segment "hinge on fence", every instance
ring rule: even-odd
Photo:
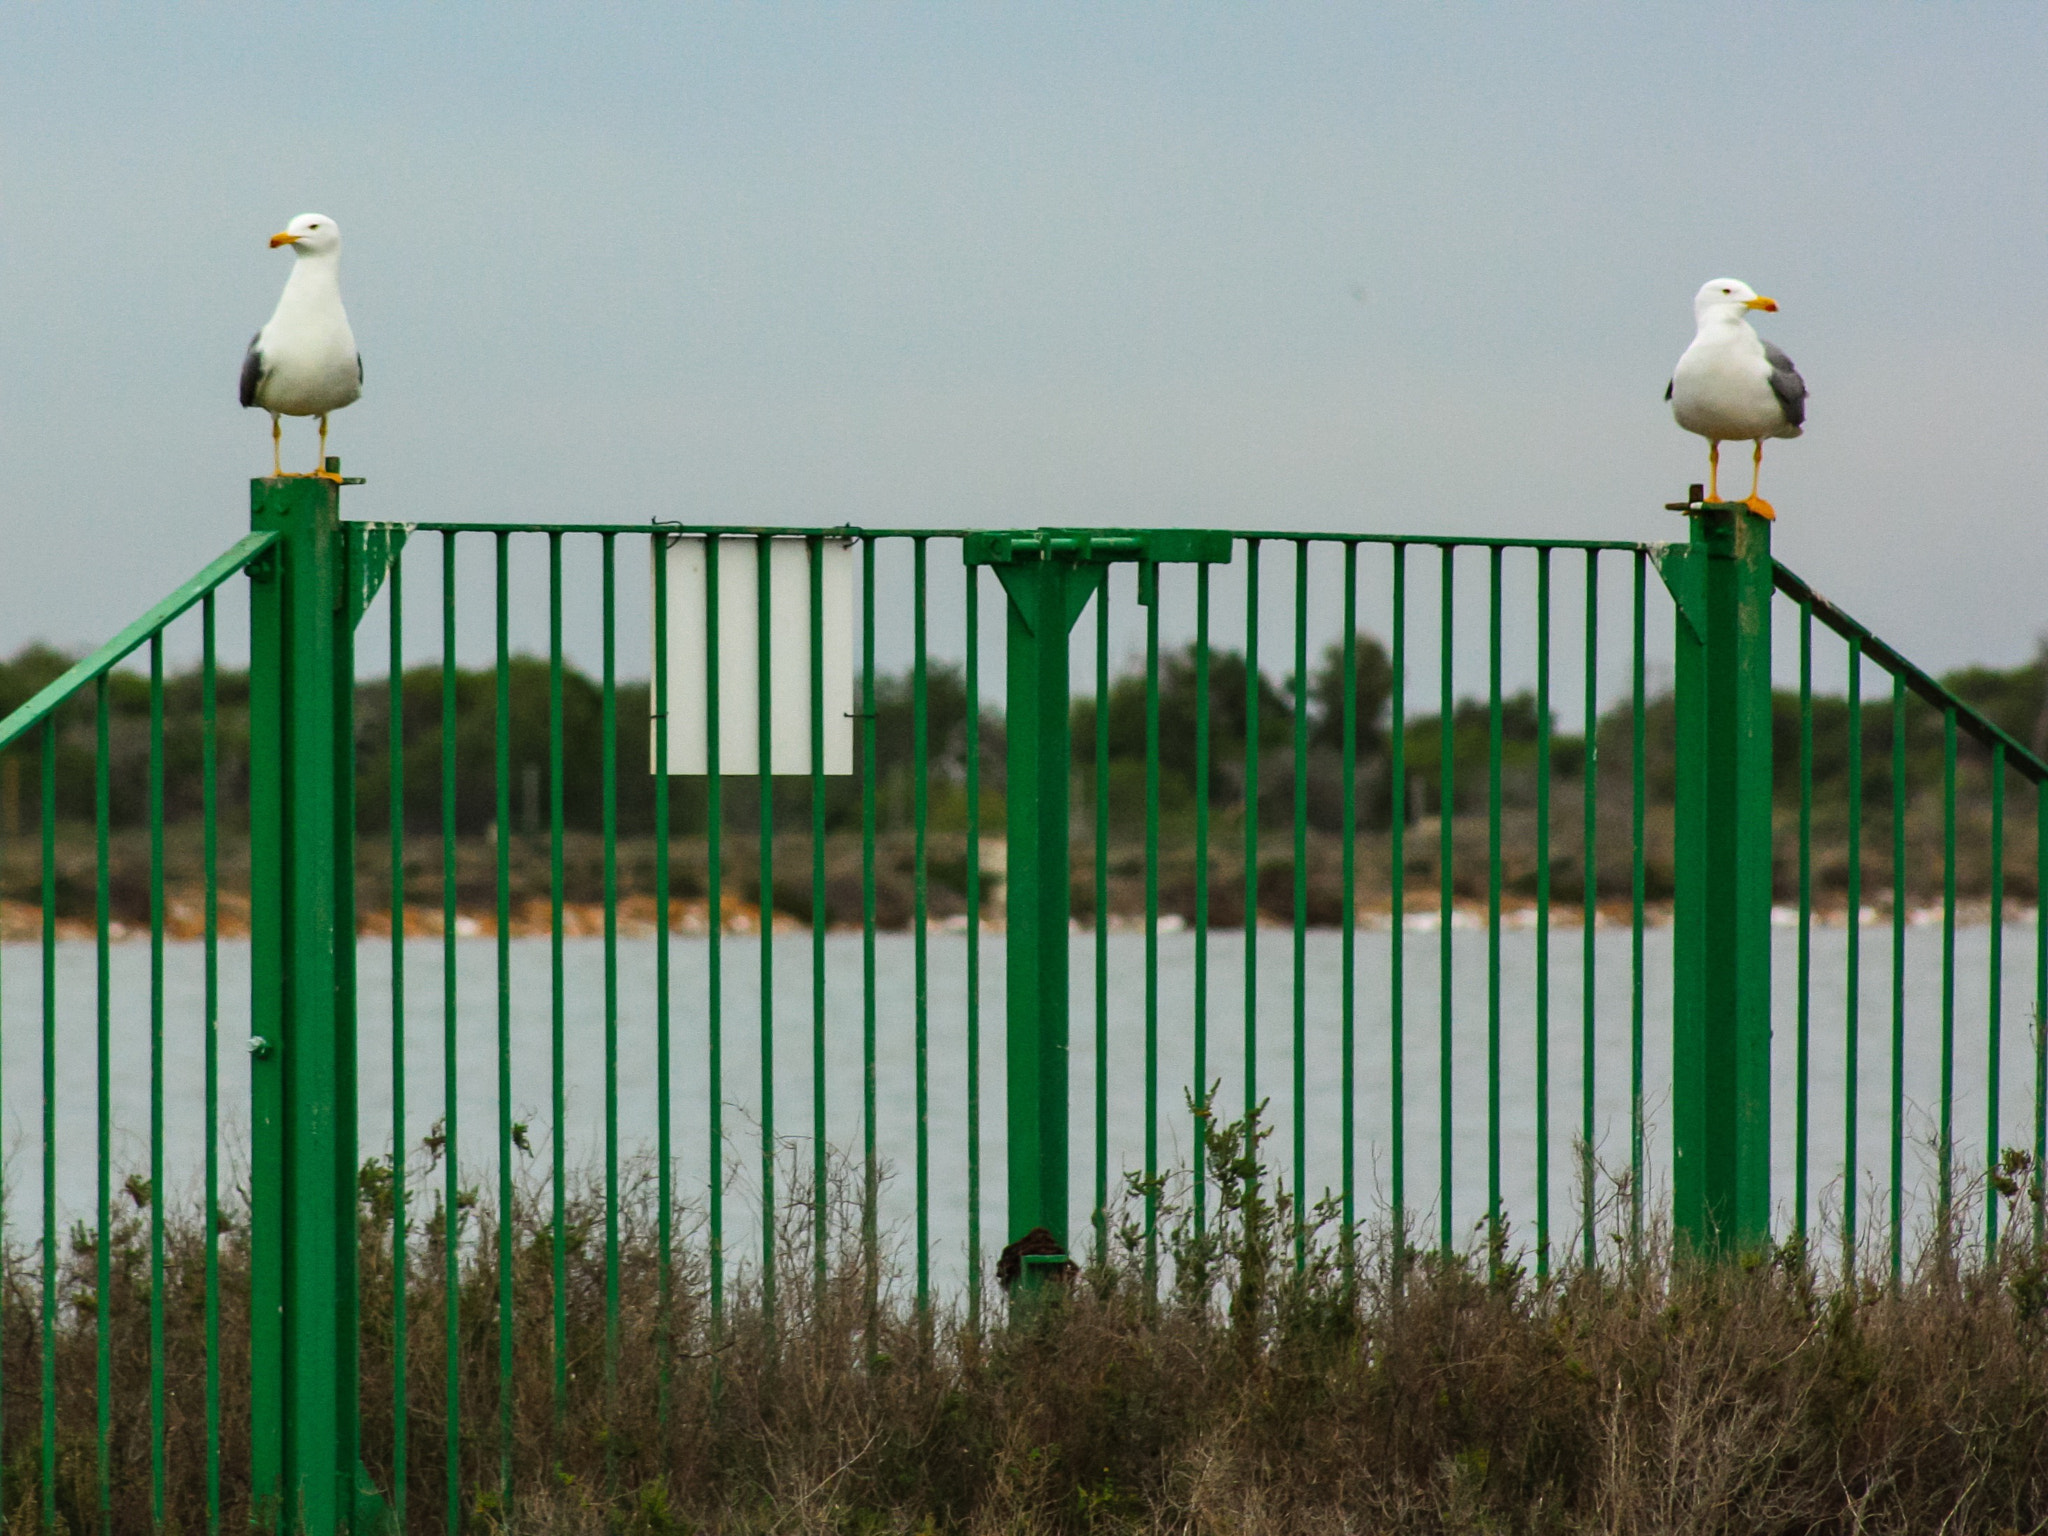
[[[348,548],[348,576],[346,588],[350,629],[358,624],[379,590],[392,563],[402,549],[414,525],[398,523],[344,522]]]

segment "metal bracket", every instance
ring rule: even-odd
[[[1229,564],[1235,540],[1230,533],[1209,530],[1045,529],[1020,532],[970,533],[963,542],[963,562],[969,566],[1056,561],[1079,565],[1098,565],[1121,562]]]
[[[1741,517],[1749,512],[1745,503],[1712,502],[1695,499],[1688,502],[1667,504],[1667,508],[1698,519],[1706,535],[1704,544],[1684,541],[1649,545],[1651,559],[1693,634],[1704,643],[1707,631],[1704,560],[1736,558],[1736,540]]]
[[[402,549],[414,525],[400,523],[344,522],[348,553],[348,580],[346,589],[351,630],[359,623],[379,590],[392,563]]]
[[[1070,575],[1066,593],[1066,621],[1070,627],[1101,585],[1106,566],[1118,562],[1139,562],[1139,602],[1149,607],[1157,598],[1157,565],[1164,563],[1228,564],[1233,556],[1234,535],[1211,530],[1047,529],[969,534],[963,542],[963,561],[968,567],[991,565],[1014,600],[1019,596],[1011,579],[1053,563],[1067,567]],[[1028,628],[1033,625],[1036,610],[1029,600],[1018,600],[1014,606]]]
[[[1706,631],[1704,577],[1689,545],[1681,541],[1651,545],[1650,552],[1652,561],[1672,597],[1679,612],[1696,638],[1704,642]]]

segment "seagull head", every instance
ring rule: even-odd
[[[295,256],[326,255],[339,250],[339,228],[332,219],[323,214],[306,213],[292,220],[285,229],[269,238],[271,247],[291,246]]]
[[[1758,295],[1748,284],[1732,278],[1713,279],[1703,285],[1696,295],[1694,305],[1696,320],[1704,321],[1711,315],[1722,315],[1728,318],[1741,319],[1745,311],[1756,310],[1776,312],[1778,308],[1776,300]]]

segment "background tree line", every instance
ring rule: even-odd
[[[1355,640],[1355,773],[1347,786],[1343,769],[1345,680],[1342,644],[1324,649],[1304,689],[1308,820],[1319,831],[1341,828],[1345,793],[1357,795],[1361,828],[1384,829],[1390,817],[1391,665],[1384,645],[1364,633]],[[1291,823],[1295,780],[1295,679],[1249,676],[1242,653],[1222,648],[1209,653],[1209,792],[1212,811],[1233,816],[1245,800],[1248,739],[1259,743],[1257,802],[1262,823]],[[489,669],[459,669],[454,676],[453,778],[456,831],[481,835],[497,820],[497,680]],[[545,828],[550,807],[549,676],[545,659],[515,656],[509,674],[510,807],[515,830]],[[439,831],[442,800],[443,672],[431,664],[402,674],[403,812],[410,831]],[[932,825],[964,825],[968,721],[965,679],[958,665],[935,663],[926,670],[924,755]],[[567,666],[562,679],[564,825],[580,832],[603,828],[604,699],[598,680]],[[1163,653],[1158,683],[1162,815],[1170,828],[1192,815],[1196,792],[1197,670],[1190,646]],[[876,824],[886,830],[913,824],[918,757],[913,680],[907,673],[878,676],[874,732]],[[108,676],[110,810],[116,827],[146,823],[149,794],[149,691],[146,676],[125,668]],[[1110,771],[1102,789],[1119,836],[1143,825],[1147,687],[1141,670],[1113,678],[1103,713]],[[625,837],[651,833],[654,813],[646,682],[615,686],[616,826]],[[197,817],[201,804],[201,678],[195,668],[165,678],[166,811],[173,823]],[[2008,669],[1971,667],[1942,681],[2024,743],[2042,744],[2044,671],[2039,661]],[[389,684],[379,678],[359,683],[356,714],[358,822],[364,833],[388,830],[390,809]],[[248,674],[222,668],[215,678],[220,803],[226,825],[242,822],[247,809]],[[95,708],[90,689],[59,712],[56,799],[61,820],[89,820],[94,807]],[[1489,704],[1467,697],[1452,707],[1454,812],[1478,811],[1488,800]],[[1405,732],[1409,816],[1437,814],[1442,804],[1442,722],[1410,690]],[[1525,690],[1502,699],[1502,784],[1509,805],[1533,800],[1540,747],[1536,698]],[[1879,816],[1890,799],[1893,726],[1889,685],[1871,669],[1861,721],[1866,808]],[[1838,799],[1846,789],[1852,724],[1846,698],[1822,694],[1811,701],[1816,798]],[[0,760],[0,832],[31,827],[40,790],[40,747],[31,739]],[[1674,781],[1672,703],[1668,692],[1649,699],[1644,718],[1646,788],[1653,803],[1669,802]],[[1944,751],[1941,715],[1912,698],[1905,711],[1908,783],[1938,784]],[[35,645],[0,663],[0,717],[64,671],[70,657]],[[1619,791],[1629,782],[1634,729],[1626,700],[1601,714],[1596,737],[1602,782]],[[1801,718],[1796,694],[1774,695],[1775,776],[1782,801],[1798,795]],[[983,707],[979,744],[985,828],[1000,828],[1005,742],[1001,712]],[[1097,700],[1083,695],[1071,707],[1076,806],[1085,813],[1095,799]],[[684,836],[705,830],[705,781],[677,776],[671,787],[671,824]],[[861,776],[827,778],[827,828],[856,831],[862,819]],[[758,779],[725,779],[727,825],[743,831],[759,828]],[[775,780],[777,823],[795,829],[810,823],[808,779]],[[1586,759],[1584,737],[1554,728],[1550,762],[1556,778],[1577,780]],[[1965,742],[1958,779],[1966,797],[1988,791],[1986,754]]]

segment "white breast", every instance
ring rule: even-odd
[[[255,393],[255,403],[268,411],[301,416],[327,414],[351,403],[360,396],[360,368],[356,346],[329,262],[308,259],[297,262],[274,314],[258,335],[255,345],[262,366]]]
[[[1787,426],[1783,409],[1771,385],[1771,370],[1760,340],[1747,324],[1739,322],[1731,326],[1704,326],[1673,371],[1671,402],[1675,419],[1684,429],[1715,440],[1750,440],[1775,436]]]

